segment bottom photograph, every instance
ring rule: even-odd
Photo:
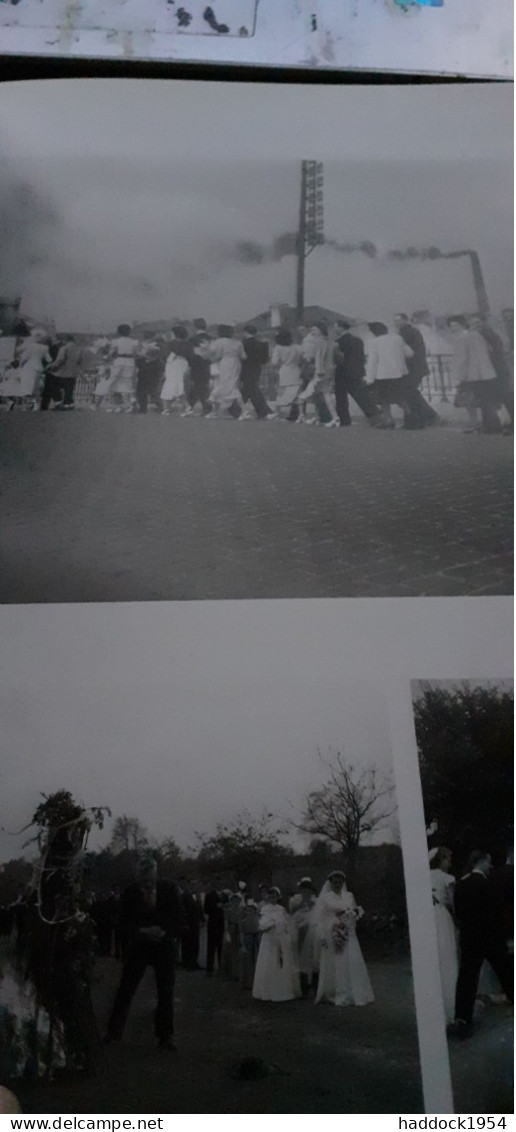
[[[514,696],[512,680],[484,681],[417,681],[411,686],[421,781],[427,829],[429,870],[438,952],[442,998],[450,1052],[450,1063],[456,1112],[510,1113],[513,1109],[514,849]]]
[[[384,1113],[424,1112],[404,879],[387,712],[379,685],[360,674],[338,633],[341,663],[327,633],[286,637],[282,628],[239,632],[239,606],[228,609],[217,633],[203,634],[190,610],[191,633],[171,632],[155,618],[148,634],[127,610],[58,610],[31,632],[20,613],[1,681],[4,723],[0,851],[0,1078],[26,1113]]]

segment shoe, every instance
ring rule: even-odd
[[[264,419],[267,420],[277,420],[278,418],[278,414],[273,412],[267,413]]]
[[[240,419],[240,421],[253,419],[253,415],[249,412],[245,411],[240,414],[239,421]]]
[[[189,408],[180,413],[180,418],[185,418],[194,415],[194,411],[192,408]]]
[[[336,418],[335,418],[330,421],[326,423],[324,427],[329,428],[339,428],[340,426],[340,421]]]
[[[158,1040],[158,1048],[171,1051],[177,1051],[177,1044],[172,1036],[167,1038],[162,1038]]]
[[[170,410],[162,410],[161,415],[164,416],[170,416],[171,414]]]

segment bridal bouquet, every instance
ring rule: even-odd
[[[342,952],[349,938],[351,926],[355,923],[359,917],[359,909],[350,909],[339,913],[332,927],[331,935],[334,948],[338,953]]]

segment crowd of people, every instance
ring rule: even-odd
[[[183,879],[176,885],[159,879],[155,859],[147,856],[139,862],[136,880],[121,897],[120,919],[123,954],[123,970],[108,1024],[107,1041],[121,1040],[132,998],[148,965],[155,970],[158,998],[155,1016],[155,1035],[160,1046],[175,1048],[173,1009],[174,968],[178,959],[186,970],[205,970],[207,978],[216,975],[238,983],[259,1001],[282,1002],[313,996],[315,1002],[328,1001],[338,1006],[365,1005],[375,999],[355,929],[362,912],[346,885],[345,873],[334,869],[317,897],[310,877],[301,878],[296,893],[285,907],[278,887],[262,887],[253,899],[242,881],[235,892],[214,887],[199,895]]]
[[[479,850],[471,853],[466,873],[457,880],[452,873],[452,852],[443,845],[432,849],[429,854],[443,1003],[450,1037],[468,1038],[473,1030],[475,1006],[480,998],[492,998],[513,1002],[514,871],[512,853],[505,865],[494,869],[489,853]]]
[[[333,870],[317,896],[310,877],[301,877],[293,896],[284,902],[278,887],[263,886],[252,895],[246,883],[240,882],[235,891],[219,887],[219,879],[200,892],[200,885],[181,876],[176,883],[158,876],[158,866],[152,855],[138,859],[134,881],[122,892],[115,888],[101,897],[82,891],[72,914],[53,928],[46,921],[34,890],[26,892],[11,906],[0,911],[0,1075],[5,1083],[20,1076],[54,1075],[56,1071],[94,1072],[102,1045],[89,991],[97,957],[110,957],[121,962],[120,981],[112,1004],[104,1040],[109,1043],[122,1040],[132,1000],[146,970],[152,967],[156,981],[155,1037],[160,1048],[174,1049],[174,986],[176,968],[239,986],[257,1001],[283,1003],[297,999],[362,1007],[375,999],[357,935],[357,923],[363,915],[346,883],[345,873]],[[41,965],[49,964],[44,952],[49,940],[58,951],[58,966],[49,981]],[[1,1043],[10,1034],[7,1050]]]
[[[230,324],[210,329],[203,318],[175,325],[165,338],[148,331],[137,334],[128,323],[119,325],[114,335],[96,343],[95,383],[89,408],[111,412],[178,414],[184,418],[198,414],[208,420],[224,417],[236,420],[280,420],[335,428],[351,426],[350,398],[374,428],[395,429],[394,405],[402,409],[404,428],[421,429],[442,423],[438,414],[421,393],[421,385],[429,373],[427,350],[421,330],[403,313],[399,313],[390,327],[381,322],[353,323],[342,319],[331,325],[320,321],[310,327],[280,328],[273,334],[259,335],[256,327],[249,325],[238,335]],[[467,410],[467,432],[510,432],[513,421],[511,367],[502,339],[483,317],[449,317],[451,367],[456,406]],[[17,408],[66,411],[74,408],[76,383],[89,366],[86,349],[75,336],[51,337],[37,328],[14,344],[12,358],[0,380],[0,404],[9,411]],[[274,372],[274,392],[263,389],[262,375],[266,366]],[[497,412],[503,407],[508,418],[504,426]]]

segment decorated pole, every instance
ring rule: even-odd
[[[297,235],[296,318],[299,325],[304,322],[306,259],[313,249],[324,242],[324,175],[322,163],[304,160],[301,164],[301,177],[298,231]]]

